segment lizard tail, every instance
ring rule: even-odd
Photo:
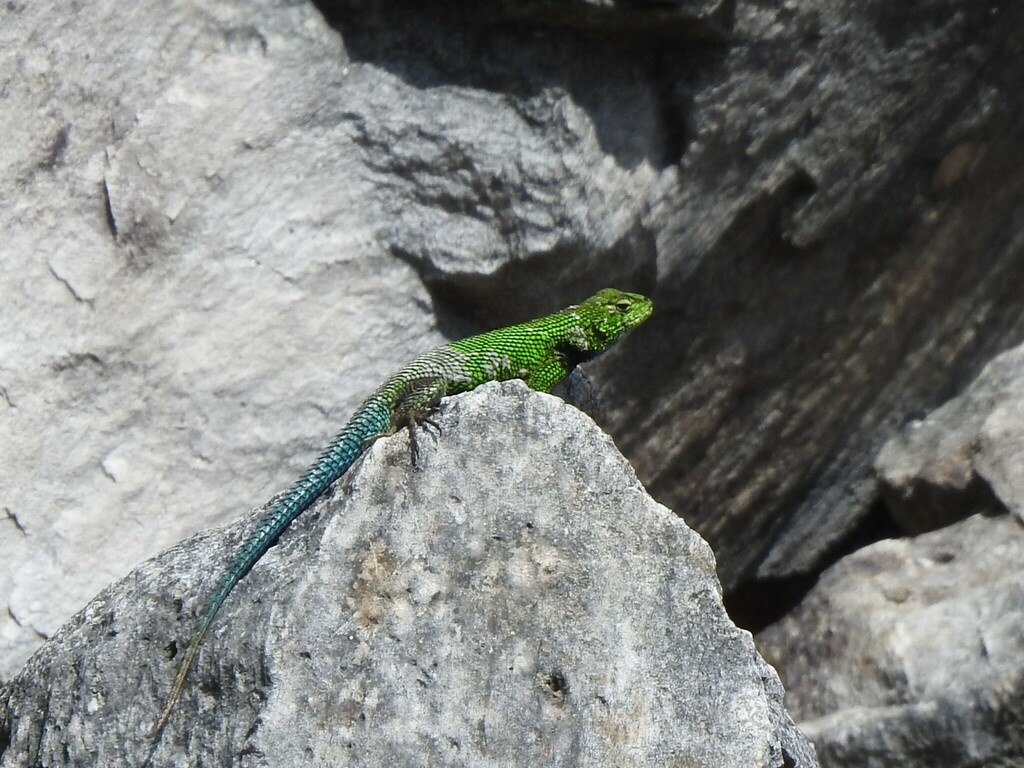
[[[373,440],[388,433],[392,425],[392,413],[383,399],[371,398],[362,405],[303,475],[289,490],[238,551],[220,578],[216,587],[207,599],[200,621],[189,643],[171,688],[168,700],[151,735],[157,737],[165,726],[183,690],[186,678],[201,644],[220,608],[234,587],[275,542],[282,532],[355,462]]]

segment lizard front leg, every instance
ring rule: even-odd
[[[440,435],[441,427],[433,417],[438,413],[440,401],[447,391],[447,381],[442,377],[422,377],[410,380],[396,398],[393,410],[393,424],[395,428],[409,427],[411,459],[413,466],[418,465],[419,449],[417,438],[417,428],[434,427]]]

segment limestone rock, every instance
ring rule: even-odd
[[[963,393],[929,414],[924,420],[913,423],[886,445],[876,460],[876,470],[881,480],[881,488],[891,514],[911,533],[930,530],[983,509],[1008,509],[1024,522],[1024,347],[1018,347],[995,358]]]
[[[417,352],[441,342],[429,296],[411,268],[384,253],[376,241],[349,124],[305,130],[322,105],[315,82],[332,81],[361,92],[358,72],[347,78],[340,41],[312,7],[293,3],[89,2],[76,6],[60,3],[8,3],[0,13],[0,71],[12,74],[0,87],[8,139],[0,144],[0,212],[5,268],[0,274],[0,432],[0,507],[0,678],[12,675],[36,645],[105,585],[144,558],[196,531],[262,502],[296,476],[366,392]]]
[[[778,669],[787,686],[786,705],[816,747],[823,766],[875,768],[955,768],[1019,764],[1024,758],[1024,736],[1019,725],[1024,705],[1024,647],[1020,638],[1024,615],[1024,525],[1006,514],[995,517],[977,516],[916,538],[881,541],[848,556],[827,571],[805,601],[790,615],[758,636],[758,647]]]
[[[678,765],[735,768],[816,766],[813,751],[782,710],[782,691],[774,671],[756,654],[749,634],[732,626],[723,609],[711,551],[679,518],[647,496],[627,462],[591,420],[556,398],[533,393],[517,382],[490,386],[449,401],[440,417],[445,433],[435,442],[423,440],[420,466],[410,467],[405,433],[377,443],[330,497],[302,516],[231,595],[198,659],[184,696],[151,758],[153,767],[189,764],[288,765]],[[0,765],[138,765],[147,754],[146,731],[155,720],[203,593],[257,516],[250,515],[224,529],[203,533],[150,561],[99,595],[36,654],[0,697]]]

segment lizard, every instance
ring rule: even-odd
[[[523,380],[531,388],[545,393],[568,376],[577,364],[593,359],[650,316],[654,305],[643,295],[607,288],[580,303],[541,318],[454,341],[428,351],[388,377],[360,406],[307,470],[273,505],[269,513],[238,549],[207,598],[173,682],[165,706],[151,734],[157,737],[166,725],[181,694],[201,644],[225,600],[237,584],[276,541],[286,528],[352,466],[375,440],[409,427],[414,464],[416,460],[415,427],[429,425],[439,428],[433,418],[443,397],[468,391],[488,381]]]

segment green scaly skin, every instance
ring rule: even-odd
[[[249,539],[239,549],[210,594],[180,666],[165,707],[153,731],[154,737],[162,731],[180,695],[200,644],[229,593],[296,517],[308,508],[331,484],[341,477],[374,440],[403,428],[428,423],[443,397],[473,389],[484,382],[522,379],[533,389],[546,392],[562,380],[580,363],[591,359],[609,348],[626,332],[650,317],[653,303],[642,295],[606,288],[581,303],[542,318],[449,343],[429,351],[389,377],[358,409],[319,457],[277,503]]]

